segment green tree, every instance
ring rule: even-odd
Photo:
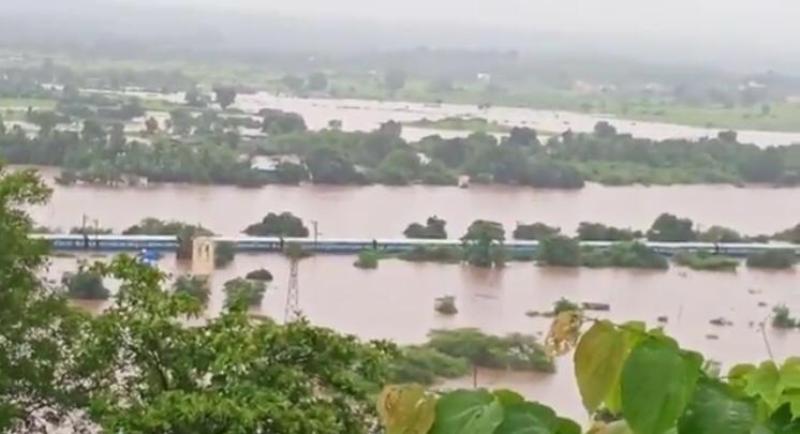
[[[158,120],[151,116],[145,121],[145,129],[148,135],[153,135],[157,133],[159,129],[159,125]]]
[[[793,227],[777,233],[773,236],[773,239],[793,243],[800,244],[800,224],[798,224]]]
[[[232,242],[217,242],[214,251],[214,262],[216,268],[223,268],[227,266],[232,263],[235,258],[236,252],[236,245]]]
[[[173,284],[173,292],[176,294],[185,294],[193,298],[203,306],[207,305],[210,298],[210,287],[208,278],[203,276],[184,275],[178,277]]]
[[[704,231],[698,234],[698,240],[708,242],[737,243],[745,241],[745,238],[738,232],[729,228],[715,225]]]
[[[693,222],[689,219],[682,219],[667,213],[663,213],[654,222],[647,234],[647,238],[651,241],[674,242],[685,242],[697,240],[697,235],[693,228]]]
[[[780,250],[769,250],[752,254],[747,259],[747,266],[755,268],[776,269],[788,269],[794,267],[798,262],[798,257],[794,251],[790,249],[782,249]]]
[[[492,240],[501,241],[505,240],[505,231],[501,223],[485,220],[475,220],[468,228],[466,233],[462,238],[462,240],[476,240],[484,237]]]
[[[541,240],[537,254],[537,259],[541,264],[552,266],[577,267],[581,265],[581,249],[577,240],[564,236],[554,236]]]
[[[225,283],[223,289],[226,296],[225,304],[230,308],[242,303],[248,307],[256,308],[261,305],[267,289],[265,281],[250,280],[241,278],[236,278]]]
[[[322,72],[315,72],[308,77],[307,84],[309,90],[316,91],[325,91],[328,87],[328,79],[326,74]]]
[[[221,107],[224,110],[235,102],[237,96],[237,92],[236,88],[232,86],[228,86],[218,85],[213,88],[213,93],[214,91],[216,101]]]
[[[254,236],[267,236],[296,237],[303,238],[309,236],[309,229],[303,224],[303,220],[289,212],[284,212],[280,214],[269,213],[263,218],[261,222],[248,226],[244,231],[246,234]]]
[[[560,228],[549,226],[543,223],[538,223],[528,224],[518,223],[513,233],[513,238],[519,240],[540,240],[560,234]]]
[[[245,277],[249,280],[262,281],[267,282],[271,282],[274,278],[271,272],[268,270],[262,268],[260,269],[254,270],[248,273]]]
[[[632,230],[613,227],[598,223],[580,222],[577,232],[579,239],[585,241],[631,241],[642,236],[641,232]]]
[[[173,133],[183,136],[188,135],[191,133],[193,126],[194,120],[190,111],[183,108],[179,108],[170,111],[170,120],[172,127]]]
[[[275,169],[275,175],[277,182],[284,184],[297,185],[308,180],[309,176],[308,171],[304,165],[287,162],[280,162]]]
[[[71,309],[59,291],[53,291],[39,280],[38,275],[46,259],[47,246],[42,242],[29,239],[27,235],[32,229],[32,222],[23,210],[45,202],[51,193],[33,170],[25,170],[8,173],[0,164],[0,432],[42,432],[48,426],[65,422],[69,416],[86,407],[88,396],[87,383],[83,381],[86,373],[94,369],[93,365],[84,360],[82,346],[89,318]]]
[[[308,130],[304,119],[299,113],[287,112],[275,109],[261,109],[258,114],[262,117],[262,130],[271,135],[277,135],[303,132]]]
[[[364,344],[351,337],[341,336],[327,329],[316,328],[301,320],[282,327],[270,321],[250,319],[246,311],[246,300],[240,299],[218,317],[189,327],[180,319],[200,314],[201,308],[198,302],[180,294],[171,294],[160,289],[164,277],[156,270],[138,265],[133,259],[121,257],[104,269],[122,283],[116,303],[97,320],[95,350],[105,368],[94,371],[91,378],[98,386],[92,394],[92,417],[105,432],[125,432],[146,434],[181,433],[243,433],[268,432],[294,434],[320,432],[365,434],[371,430],[374,417],[371,398],[374,385],[383,383],[386,362],[393,349],[382,343]]]
[[[207,96],[202,93],[196,86],[192,86],[190,89],[185,92],[185,97],[184,99],[187,105],[198,108],[205,108],[207,104]]]
[[[110,296],[110,292],[104,285],[102,276],[94,270],[88,269],[82,264],[76,273],[65,273],[62,278],[62,283],[70,297],[85,300],[107,300]]]
[[[446,225],[446,221],[435,216],[433,216],[428,218],[425,225],[422,225],[418,223],[412,223],[403,232],[406,238],[417,239],[447,239]]]

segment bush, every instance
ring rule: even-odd
[[[292,242],[286,244],[283,250],[283,254],[291,259],[297,260],[309,257],[313,255],[312,253],[304,249],[302,245],[298,243]]]
[[[451,296],[446,296],[435,299],[435,310],[439,313],[445,315],[454,315],[458,313],[458,310],[455,303],[455,297]]]
[[[288,212],[284,212],[280,214],[270,213],[263,218],[261,222],[248,226],[244,232],[249,235],[254,236],[260,236],[291,237],[302,238],[310,236],[308,228],[304,226],[302,219]]]
[[[370,250],[363,250],[358,254],[358,258],[355,262],[354,265],[359,268],[366,269],[377,269],[380,257],[380,254],[374,250],[368,249]]]
[[[232,263],[235,257],[236,251],[236,247],[234,243],[230,242],[218,242],[215,247],[214,254],[214,262],[216,268],[223,268]]]
[[[427,219],[426,225],[422,225],[418,223],[413,223],[407,227],[405,231],[403,232],[406,238],[415,239],[447,239],[447,233],[445,227],[447,222],[435,216],[432,216]]]
[[[579,239],[585,241],[631,241],[642,236],[641,232],[618,228],[598,223],[581,222],[577,231]]]
[[[577,240],[564,236],[555,236],[544,239],[540,243],[537,258],[541,264],[551,266],[576,267],[581,266],[581,249]]]
[[[769,250],[750,255],[747,259],[747,267],[770,269],[788,269],[793,267],[798,261],[797,256],[793,250],[786,249],[782,250]]]
[[[706,242],[735,243],[743,242],[747,240],[735,230],[721,226],[715,226],[717,225],[711,227],[707,230],[698,234],[698,240]]]
[[[502,244],[500,244],[488,238],[488,234],[482,234],[483,238],[465,242],[465,259],[470,265],[487,268],[496,267],[504,267],[507,259],[506,251]]]
[[[666,258],[642,243],[636,242],[623,242],[612,245],[609,249],[585,249],[581,255],[582,265],[593,268],[616,267],[623,268],[664,269],[669,268],[669,264]]]
[[[256,281],[239,278],[228,281],[224,285],[224,291],[226,295],[226,299],[225,303],[226,307],[230,307],[240,302],[244,303],[250,307],[260,307],[266,290],[266,284],[261,281]]]
[[[474,366],[495,369],[510,369],[528,371],[553,372],[555,368],[552,360],[547,354],[543,346],[537,342],[536,337],[517,334],[513,334],[503,337],[487,335],[476,329],[465,328],[450,330],[435,330],[430,333],[430,339],[427,346],[452,357],[464,358]]]
[[[774,306],[773,310],[772,325],[774,328],[789,329],[794,328],[798,326],[798,321],[792,317],[790,311],[788,307],[784,305]]]
[[[647,234],[648,240],[652,241],[675,242],[685,242],[697,240],[697,233],[693,230],[694,223],[689,219],[681,219],[671,214],[666,213],[660,215],[654,222]]]
[[[674,258],[675,262],[683,266],[696,270],[727,271],[733,271],[738,267],[739,261],[734,258],[721,255],[717,255],[705,252],[698,252],[692,253],[684,252],[677,254]]]
[[[428,385],[433,384],[437,378],[457,378],[465,376],[471,371],[467,359],[450,356],[427,346],[410,346],[402,349],[400,355],[393,360],[389,368],[389,381],[393,383],[414,383]]]
[[[273,281],[273,276],[271,272],[263,268],[261,269],[254,270],[246,274],[246,279],[267,282]]]
[[[549,226],[543,223],[526,224],[518,223],[516,228],[513,233],[513,238],[519,240],[540,240],[558,235],[560,232],[560,228]]]
[[[773,237],[773,239],[798,244],[800,244],[800,224],[793,227],[777,233]]]
[[[505,231],[501,223],[483,220],[475,220],[469,227],[466,233],[462,238],[462,240],[478,240],[482,238],[486,238],[493,240],[501,241],[505,239]]]
[[[557,315],[564,312],[575,311],[580,311],[581,307],[576,303],[572,302],[572,301],[565,298],[562,298],[554,304],[553,313]]]
[[[104,286],[102,275],[96,272],[87,269],[81,265],[76,273],[65,273],[62,277],[62,283],[65,287],[69,296],[76,299],[85,300],[107,300],[110,296],[110,291]]]
[[[464,250],[458,247],[444,246],[416,246],[411,250],[400,254],[399,258],[403,260],[414,262],[428,262],[451,263],[460,263],[464,258]]]
[[[207,278],[199,276],[191,276],[185,275],[177,278],[173,285],[173,289],[175,293],[186,294],[194,298],[204,306],[208,303],[210,296],[210,290],[208,280]]]

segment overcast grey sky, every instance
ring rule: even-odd
[[[800,1],[796,0],[391,0],[171,0],[123,0],[132,3],[150,2],[164,4],[202,5],[207,6],[278,12],[290,15],[400,21],[444,21],[462,24],[474,24],[585,33],[634,33],[638,32],[661,33],[684,32],[694,34],[712,35],[720,33],[772,38],[776,34],[800,37]]]

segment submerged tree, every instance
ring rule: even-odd
[[[303,224],[303,220],[289,212],[284,212],[280,214],[269,213],[263,218],[261,222],[248,226],[244,231],[247,235],[258,236],[301,237],[309,237],[309,229]]]
[[[404,234],[406,238],[417,239],[447,239],[446,225],[446,221],[435,216],[433,216],[428,218],[425,225],[417,223],[412,223],[405,229]]]

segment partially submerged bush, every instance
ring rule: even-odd
[[[225,305],[229,307],[241,302],[245,303],[248,307],[257,307],[261,305],[266,290],[266,286],[264,282],[239,278],[228,281],[224,285],[224,291],[226,295]]]
[[[370,250],[363,250],[359,252],[358,257],[354,264],[357,268],[368,269],[377,269],[380,257],[380,254],[374,250],[368,249]]]
[[[110,296],[110,292],[104,285],[102,275],[81,265],[76,273],[66,272],[62,277],[62,283],[66,289],[69,297],[82,300],[107,300]]]
[[[446,315],[454,315],[458,313],[458,310],[455,303],[455,296],[445,296],[435,299],[435,310],[441,314]]]
[[[473,366],[497,369],[529,370],[533,371],[552,372],[556,369],[551,358],[547,354],[543,346],[539,344],[534,336],[514,334],[503,337],[487,335],[476,329],[466,328],[450,330],[435,330],[430,333],[430,339],[427,346],[450,356],[464,358],[470,361]]]
[[[665,269],[669,268],[668,260],[663,256],[644,244],[637,242],[621,242],[613,245],[607,249],[584,249],[581,256],[581,261],[584,266],[595,268],[613,267],[626,268],[659,269]]]
[[[232,263],[235,257],[236,251],[236,247],[234,243],[230,242],[217,242],[214,251],[214,263],[216,268],[223,268]]]
[[[271,272],[265,269],[261,268],[261,269],[254,270],[248,273],[245,277],[250,280],[262,281],[267,282],[271,282],[274,278]]]
[[[780,305],[773,308],[772,326],[776,328],[787,329],[798,327],[800,324],[798,324],[798,320],[792,317],[789,308],[785,305]]]
[[[721,255],[717,255],[705,252],[684,252],[677,254],[674,258],[675,262],[683,266],[696,270],[727,271],[733,271],[738,267],[739,263],[737,259]]]
[[[208,303],[210,296],[210,289],[208,279],[202,276],[195,276],[185,275],[177,278],[173,285],[173,289],[175,293],[179,293],[186,294],[196,299],[204,306]]]
[[[784,250],[769,250],[750,255],[747,259],[747,266],[755,268],[776,269],[788,269],[793,267],[798,262],[798,258],[793,250],[786,249]]]
[[[468,361],[463,358],[450,356],[427,346],[410,346],[402,349],[400,355],[393,360],[390,366],[390,381],[396,383],[414,383],[428,385],[432,384],[439,378],[459,378],[467,375],[470,370]]]
[[[458,247],[442,246],[416,246],[411,250],[400,254],[399,258],[407,261],[418,262],[460,263],[464,258],[464,250]]]

